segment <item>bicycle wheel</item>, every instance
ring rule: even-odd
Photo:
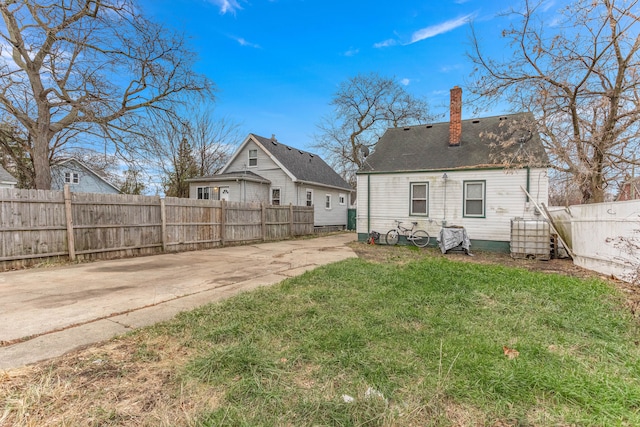
[[[399,234],[397,229],[392,229],[387,232],[386,237],[386,244],[389,245],[396,245],[398,242],[399,238]]]
[[[425,247],[429,244],[430,238],[429,234],[426,231],[422,230],[416,230],[413,234],[411,239],[414,244],[419,247]]]

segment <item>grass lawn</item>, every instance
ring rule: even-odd
[[[0,383],[0,424],[43,425],[48,421],[55,425],[331,426],[477,426],[640,425],[640,354],[637,322],[624,308],[621,296],[607,283],[495,266],[457,262],[428,257],[403,264],[375,263],[352,259],[324,267],[281,283],[179,315],[175,320],[139,331],[109,344],[120,351],[94,350],[40,368],[27,374]],[[117,390],[138,390],[138,401],[132,391],[124,397]]]

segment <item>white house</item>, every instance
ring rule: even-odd
[[[8,172],[1,166],[0,167],[0,188],[15,188],[17,185],[17,180]]]
[[[346,226],[350,194],[352,190],[348,183],[317,155],[283,144],[274,137],[266,138],[250,133],[221,171],[214,175],[190,179],[190,198],[224,200],[240,202],[264,202],[276,205],[299,205],[314,206],[314,218],[315,226]]]
[[[383,234],[394,226],[394,220],[399,220],[409,227],[414,220],[434,238],[438,236],[442,226],[460,226],[465,228],[473,249],[481,249],[509,252],[511,218],[538,219],[540,214],[523,189],[527,190],[536,203],[548,203],[548,159],[538,133],[533,126],[533,116],[525,113],[466,120],[461,120],[461,89],[456,87],[451,90],[451,118],[448,122],[388,129],[378,142],[374,152],[366,158],[365,167],[357,173],[357,229],[359,240],[365,241],[372,230]]]
[[[69,184],[71,192],[86,193],[119,194],[120,190],[107,181],[100,175],[78,159],[69,158],[56,163],[51,166],[51,190],[63,190],[65,184]]]

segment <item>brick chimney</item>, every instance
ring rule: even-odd
[[[459,146],[461,139],[461,120],[462,98],[462,89],[455,85],[450,91],[450,119],[449,142],[449,146]]]

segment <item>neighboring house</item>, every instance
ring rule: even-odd
[[[366,240],[369,232],[373,230],[384,234],[394,226],[394,220],[399,220],[409,227],[413,221],[418,221],[418,228],[426,230],[435,241],[443,225],[465,227],[473,248],[509,252],[511,218],[539,218],[539,212],[523,190],[527,189],[537,204],[548,203],[548,159],[533,123],[533,116],[526,113],[467,120],[461,120],[462,90],[455,86],[451,91],[450,122],[388,129],[378,142],[374,153],[366,158],[365,165],[357,174],[357,231],[360,242]]]
[[[69,184],[71,192],[84,193],[120,194],[120,192],[117,188],[105,180],[102,176],[80,161],[76,159],[67,159],[51,165],[51,190],[63,190],[65,184]]]
[[[0,188],[15,188],[17,185],[17,180],[8,172],[1,166],[0,167]]]
[[[190,198],[223,200],[242,202],[264,202],[276,205],[289,205],[314,206],[314,218],[315,226],[345,226],[347,222],[347,212],[351,187],[329,166],[317,155],[282,144],[273,136],[269,139],[250,133],[225,166],[215,175],[190,179]]]
[[[622,201],[635,200],[640,199],[640,178],[636,177],[632,178],[628,176],[621,186],[619,193],[616,198],[616,201]]]

